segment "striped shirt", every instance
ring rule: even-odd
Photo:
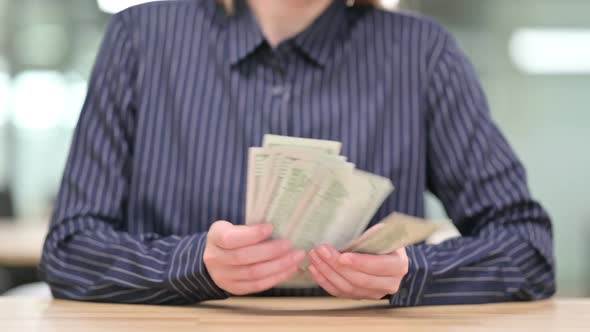
[[[472,66],[447,31],[430,20],[406,14],[346,6],[343,1],[336,1],[303,32],[273,48],[266,42],[249,9],[242,3],[230,17],[213,0],[157,2],[130,8],[112,18],[91,77],[88,94],[76,130],[39,269],[56,297],[88,301],[165,304],[179,304],[226,298],[228,294],[215,285],[204,266],[202,257],[208,228],[216,219],[244,223],[247,148],[259,145],[265,133],[343,141],[343,153],[361,169],[391,178],[397,190],[386,200],[370,225],[394,211],[423,217],[425,191],[436,194],[463,236],[438,245],[420,244],[407,247],[410,267],[398,293],[388,298],[392,306],[404,306],[542,299],[555,293],[555,280],[551,222],[541,206],[530,197],[524,168],[490,117],[488,106]],[[311,296],[328,295],[322,289],[272,289],[259,295],[286,296]]]

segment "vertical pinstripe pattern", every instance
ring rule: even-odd
[[[227,297],[210,279],[202,261],[207,229],[217,219],[243,222],[247,147],[259,144],[265,133],[338,140],[343,142],[343,151],[359,168],[392,178],[397,190],[382,206],[373,223],[394,210],[417,216],[424,216],[424,191],[429,190],[438,196],[464,236],[435,246],[422,244],[409,247],[410,271],[402,283],[402,290],[389,300],[395,306],[543,299],[555,293],[551,222],[542,208],[529,196],[524,169],[491,119],[486,101],[472,67],[447,32],[429,20],[398,13],[388,13],[372,9],[348,8],[338,0],[307,30],[273,50],[269,48],[248,9],[242,4],[234,16],[228,17],[212,0],[153,3],[132,8],[113,17],[99,54],[71,150],[40,269],[56,297],[92,301],[180,304]],[[319,289],[300,290],[270,290],[260,295],[327,295]]]

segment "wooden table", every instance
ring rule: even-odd
[[[38,221],[16,222],[0,220],[0,267],[32,267],[37,265],[40,259],[44,238],[47,231],[47,223]]]
[[[19,298],[0,298],[0,331],[58,331],[63,332],[76,331],[140,331],[144,332],[155,331],[181,332],[186,331],[229,331],[233,332],[250,331],[364,331],[471,331],[590,331],[590,299],[560,299],[540,302],[499,304],[472,306],[457,306],[390,309],[381,302],[362,302],[325,298],[234,298],[222,301],[212,301],[193,306],[179,307],[105,304]]]

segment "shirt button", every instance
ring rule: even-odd
[[[282,94],[284,90],[285,89],[281,86],[273,86],[271,89],[271,94],[274,96],[278,96]]]
[[[278,75],[280,76],[284,76],[285,74],[285,69],[281,62],[277,59],[276,58],[272,58],[269,62],[273,72]]]
[[[407,288],[404,288],[400,289],[398,293],[400,298],[406,298],[408,296],[408,292]]]
[[[271,67],[273,68],[273,72],[281,77],[284,77],[285,75],[285,69],[281,66],[279,65]]]

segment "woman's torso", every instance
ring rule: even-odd
[[[424,214],[423,196],[426,186],[426,122],[424,114],[429,37],[434,24],[418,18],[370,9],[350,9],[339,3],[333,5],[306,31],[273,51],[263,41],[259,31],[248,11],[227,18],[219,7],[200,1],[147,4],[128,11],[132,40],[138,59],[135,101],[136,119],[127,218],[144,222],[129,224],[129,232],[183,235],[207,230],[210,223],[222,219],[242,224],[244,217],[248,147],[260,145],[265,133],[335,140],[343,142],[342,151],[358,168],[389,177],[397,188],[374,218],[373,223],[394,210],[416,215]]]

